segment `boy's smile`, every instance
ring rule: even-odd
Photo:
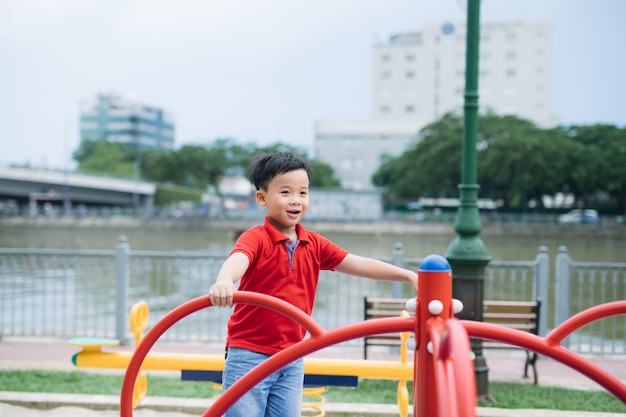
[[[257,190],[256,195],[256,200],[259,205],[265,207],[267,215],[273,224],[283,233],[292,237],[295,232],[295,226],[303,219],[309,204],[309,179],[307,173],[304,169],[300,169],[277,175],[268,184],[267,190]]]

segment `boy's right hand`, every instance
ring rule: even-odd
[[[223,307],[231,307],[233,303],[233,295],[235,291],[235,285],[231,282],[219,282],[219,281],[212,285],[209,291],[209,296],[210,300],[214,306]]]

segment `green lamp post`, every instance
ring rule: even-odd
[[[479,50],[480,0],[468,0],[467,7],[466,83],[464,99],[464,122],[462,160],[462,182],[459,186],[460,196],[460,206],[455,218],[454,229],[458,236],[452,241],[447,250],[446,257],[450,264],[453,274],[453,297],[462,300],[465,310],[456,316],[463,319],[483,321],[484,273],[490,258],[485,246],[478,236],[482,229],[477,203],[478,196],[476,143],[478,122],[478,72]],[[492,400],[488,390],[488,368],[482,352],[482,340],[472,339],[471,344],[475,355],[474,366],[479,400]]]

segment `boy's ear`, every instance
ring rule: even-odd
[[[257,204],[261,205],[259,206],[263,206],[266,204],[265,197],[265,193],[261,190],[257,190],[255,194]]]

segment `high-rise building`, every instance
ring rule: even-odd
[[[174,146],[174,123],[171,114],[158,107],[146,105],[132,98],[116,94],[99,94],[94,98],[81,101],[80,114],[80,132],[81,140],[104,140],[110,142],[125,143],[135,146],[139,149],[155,149],[172,150]]]
[[[369,191],[375,189],[371,181],[371,177],[381,164],[381,156],[386,155],[396,156],[403,153],[409,143],[416,141],[420,127],[419,123],[398,121],[388,122],[376,122],[370,121],[356,122],[317,122],[315,128],[315,152],[316,158],[330,165],[334,170],[336,175],[341,181],[343,188],[354,190]]]
[[[400,34],[392,36],[388,43],[374,45],[372,57],[372,119],[377,120],[409,120],[420,119],[430,121],[437,119],[447,112],[462,109],[465,84],[466,34],[465,24],[444,23],[440,24],[427,24],[422,32]],[[479,68],[479,104],[482,111],[490,109],[499,114],[512,114],[532,121],[542,126],[548,126],[554,123],[551,111],[551,53],[552,36],[550,22],[515,21],[511,22],[485,22],[481,24]]]
[[[418,133],[421,128],[450,111],[461,111],[464,103],[466,31],[465,23],[432,23],[425,25],[421,32],[404,33],[391,36],[388,42],[374,44],[372,54],[371,120],[358,122],[317,122],[315,140],[316,157],[332,166],[346,189],[372,189],[371,177],[378,168],[383,154],[398,156],[412,143],[418,140]],[[498,114],[512,114],[532,121],[546,127],[556,124],[551,109],[552,28],[549,22],[515,21],[511,22],[482,22],[481,27],[479,70],[479,105],[481,111],[492,110]]]

